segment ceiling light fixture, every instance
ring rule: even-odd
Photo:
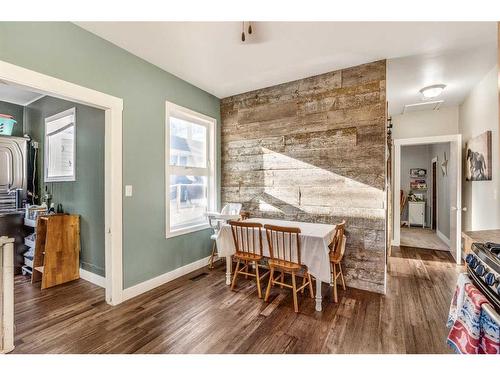
[[[442,93],[446,86],[447,85],[441,84],[435,84],[437,85],[433,85],[422,88],[419,92],[422,94],[425,99],[429,99],[437,97]]]
[[[241,41],[244,42],[245,42],[246,38],[245,29],[245,23],[243,20],[242,25]],[[248,31],[247,31],[250,36],[253,32],[252,26],[250,21],[249,23],[248,21]]]

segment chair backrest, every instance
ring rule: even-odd
[[[236,251],[237,252],[241,253],[262,255],[262,231],[261,233],[262,224],[242,221],[229,221],[229,225],[231,226],[232,233]]]
[[[240,203],[227,203],[223,208],[221,212],[221,214],[226,215],[239,215],[242,207],[242,204]]]
[[[336,225],[336,230],[332,241],[329,246],[330,252],[330,258],[332,258],[339,262],[342,258],[345,250],[345,225],[346,223],[344,219],[342,222]]]
[[[266,224],[264,225],[271,259],[281,260],[301,265],[300,235],[301,231],[300,228],[288,227],[284,227]]]

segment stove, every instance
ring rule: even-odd
[[[489,242],[484,243],[473,243],[471,248],[472,252],[466,256],[467,271],[474,284],[485,296],[498,312],[500,312],[500,244]]]

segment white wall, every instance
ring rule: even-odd
[[[428,170],[427,171],[426,181],[429,188],[430,182],[429,166],[430,164],[430,145],[415,145],[413,146],[402,146],[401,151],[401,190],[403,190],[407,197],[410,190],[410,182],[411,180],[409,172],[411,168],[420,168]],[[430,206],[429,204],[430,200],[429,189],[428,191],[418,193],[425,193],[426,201],[426,210],[425,221],[427,227],[430,223]],[[403,220],[407,220],[408,216],[408,205],[406,205],[402,216]]]
[[[498,89],[498,70],[496,66],[474,87],[459,109],[459,129],[463,136],[464,146],[468,140],[488,130],[492,130],[492,181],[478,181],[468,182],[463,179],[463,206],[468,208],[463,214],[463,230],[479,230],[500,228],[500,210],[498,196],[500,185],[499,166],[499,144]]]
[[[459,133],[459,107],[456,106],[442,108],[436,111],[419,111],[407,113],[400,115],[393,116],[393,139],[399,139],[421,137],[456,134]]]

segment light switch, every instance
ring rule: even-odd
[[[132,197],[133,193],[133,186],[131,185],[126,185],[125,188],[125,196],[128,197]]]

